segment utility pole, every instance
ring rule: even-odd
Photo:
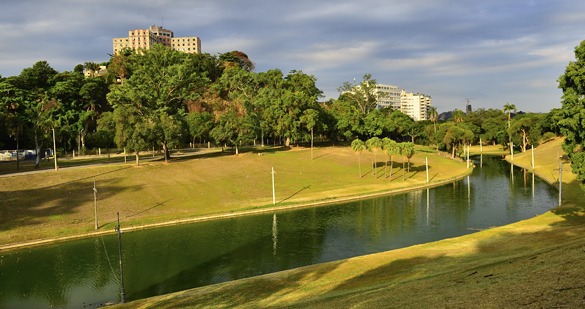
[[[532,146],[532,168],[534,171],[534,145],[530,145]]]
[[[428,165],[428,157],[425,157],[426,167],[426,180],[428,181],[426,181],[428,184],[429,180]]]
[[[276,200],[275,197],[275,178],[274,174],[275,175],[274,169],[272,166],[272,193],[273,199],[273,203],[274,205]]]
[[[562,169],[563,171],[562,162],[562,156],[560,156],[559,159],[559,189],[558,202],[558,206],[561,206],[562,202]]]
[[[56,143],[55,134],[55,128],[53,127],[52,126],[53,143],[54,149],[53,147],[54,155],[54,168],[56,172],[58,170],[57,159]]]
[[[94,180],[94,185],[93,189],[94,195],[94,205],[95,223],[95,230],[98,230],[98,225],[97,208],[97,194],[96,183]]]
[[[121,303],[125,303],[125,298],[124,281],[123,262],[122,253],[122,249],[121,236],[122,232],[120,227],[119,212],[117,212],[117,219],[118,223],[116,229],[118,236],[119,254],[120,274],[120,287]]]

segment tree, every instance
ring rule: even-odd
[[[585,79],[585,41],[582,41],[575,49],[575,61],[571,61],[567,66],[563,75],[559,76],[559,87],[563,92],[561,103],[562,103],[561,114],[562,120],[558,121],[561,132],[566,138],[563,145],[563,148],[571,161],[571,167],[577,178],[581,183],[581,187],[585,189],[585,154],[583,144],[585,140],[585,85],[583,82]]]
[[[438,116],[438,112],[437,108],[433,106],[429,106],[427,109],[427,114],[428,112],[429,119],[433,124],[434,131],[436,134],[437,129],[436,128],[436,123]]]
[[[516,112],[517,110],[515,105],[510,103],[506,103],[503,108],[504,113],[507,113],[508,117],[508,128],[510,128],[511,114],[512,112]]]
[[[456,150],[461,151],[461,147],[467,137],[468,138],[474,134],[470,131],[455,125],[451,125],[447,130],[444,136],[443,140],[448,150],[452,151],[451,157],[455,159]]]
[[[361,164],[360,155],[362,151],[366,148],[366,146],[363,141],[359,139],[354,139],[351,144],[352,150],[356,153],[358,158],[359,174],[360,178],[362,178],[361,168]]]
[[[465,114],[462,110],[456,109],[453,112],[452,116],[453,120],[457,123],[463,122]]]
[[[416,133],[415,126],[415,121],[407,115],[402,112],[398,110],[393,110],[388,117],[389,119],[388,124],[390,133],[390,137],[396,140],[404,140],[406,136],[410,136],[411,143],[413,141]]]
[[[403,143],[403,153],[405,157],[406,157],[408,162],[407,165],[407,170],[408,174],[410,171],[410,160],[415,153],[415,144],[411,142],[405,142],[407,143]]]
[[[376,177],[375,169],[377,165],[376,155],[378,151],[378,150],[382,148],[382,140],[377,137],[373,137],[369,139],[365,143],[367,150],[374,153],[374,157],[372,163],[372,171],[373,177]]]
[[[300,120],[306,127],[310,132],[311,145],[311,161],[313,158],[313,146],[314,132],[314,128],[317,123],[319,115],[318,111],[315,109],[308,109],[303,112],[303,116],[301,116]]]
[[[25,103],[25,115],[31,127],[36,153],[35,168],[39,168],[41,156],[41,151],[43,144],[48,137],[48,131],[52,128],[58,127],[58,121],[56,115],[59,109],[59,105],[57,101],[50,98],[49,93],[50,88],[54,85],[54,78],[58,72],[51,67],[46,61],[38,61],[31,68],[26,68],[15,78],[14,82],[17,87],[22,90],[26,98],[23,102]],[[54,149],[55,153],[58,150]]]
[[[228,67],[213,88],[216,93],[216,98],[213,102],[211,107],[215,124],[214,128],[210,131],[210,135],[217,143],[233,145],[238,156],[240,143],[249,141],[254,139],[256,135],[256,116],[253,112],[253,101],[256,95],[255,78],[255,74],[247,71],[237,66],[232,67]]]
[[[15,86],[13,77],[9,79],[4,79],[0,81],[0,119],[6,128],[8,135],[16,139],[16,149],[17,153],[16,160],[16,169],[19,170],[19,157],[18,153],[20,148],[20,139],[27,121],[25,113],[26,104],[28,99],[25,91]]]
[[[248,55],[243,52],[239,51],[232,51],[220,55],[219,60],[223,68],[229,68],[237,66],[251,73],[254,69],[254,63],[249,59]]]
[[[375,109],[377,105],[377,100],[376,87],[377,83],[375,79],[372,78],[371,74],[364,74],[361,84],[357,85],[355,83],[345,82],[337,89],[341,94],[339,99],[348,101],[358,109],[362,115],[367,115],[371,111]]]
[[[526,152],[528,145],[536,146],[542,135],[540,120],[544,116],[536,114],[525,114],[518,117],[515,117],[511,124],[509,131],[510,136],[520,135],[521,146],[522,152]]]
[[[395,155],[399,155],[401,152],[401,148],[400,144],[392,140],[386,144],[386,152],[390,158],[390,174],[389,176],[391,181],[393,169],[393,156]]]
[[[396,142],[387,137],[385,137],[381,140],[382,148],[381,146],[382,149],[388,157],[388,159],[387,161],[386,159],[384,170],[384,177],[387,178],[387,173],[386,175],[387,170],[388,160],[392,160],[391,159],[391,155],[389,151],[389,150],[392,146],[393,142],[394,143]]]
[[[193,59],[187,54],[176,51],[160,44],[157,44],[152,48],[134,56],[130,64],[131,76],[123,84],[115,85],[107,97],[117,109],[123,106],[132,106],[124,111],[131,112],[150,130],[154,130],[148,136],[155,140],[149,141],[142,141],[148,144],[156,143],[161,145],[164,153],[165,163],[170,159],[169,148],[179,144],[184,131],[183,127],[187,103],[198,98],[201,94],[208,79],[195,71],[190,63]],[[137,137],[146,135],[138,134]]]

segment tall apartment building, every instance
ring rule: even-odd
[[[396,109],[400,110],[400,106],[401,102],[400,99],[401,95],[401,91],[398,87],[394,85],[384,84],[377,84],[375,91],[374,91],[378,98],[377,101],[377,108],[389,108]]]
[[[406,93],[403,89],[400,96],[400,110],[404,113],[412,118],[416,121],[424,120],[428,120],[428,112],[427,108],[431,105],[432,101],[431,97],[423,94]]]
[[[172,48],[172,49],[187,53],[201,53],[201,42],[199,37],[179,37],[175,38],[173,31],[166,29],[162,27],[154,25],[147,29],[137,29],[128,31],[128,37],[120,38],[113,38],[113,49],[114,55],[125,48],[130,48],[134,50],[145,49],[150,49],[155,44],[159,43]]]

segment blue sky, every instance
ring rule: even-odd
[[[370,73],[378,82],[393,84],[412,92],[421,92],[432,96],[434,105],[442,112],[457,108],[464,109],[467,98],[474,108],[502,108],[508,101],[524,111],[545,112],[560,106],[561,91],[557,88],[557,80],[574,56],[574,49],[585,37],[585,0],[513,0],[432,0],[389,1],[385,0],[345,1],[215,0],[144,0],[138,1],[116,0],[20,0],[3,3],[0,13],[0,76],[16,75],[39,60],[45,60],[58,71],[72,70],[75,65],[89,61],[98,62],[107,61],[112,50],[112,37],[126,37],[128,30],[148,27],[155,24],[173,30],[176,36],[200,36],[203,52],[214,54],[237,50],[247,53],[260,71],[278,68],[286,74],[291,70],[301,70],[316,77],[318,86],[328,98],[338,98],[337,88],[345,81],[360,80],[365,73]]]

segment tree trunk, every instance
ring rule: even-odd
[[[168,163],[168,160],[170,160],[170,154],[166,143],[164,141],[162,144],[164,156],[165,163]]]
[[[360,178],[362,178],[361,167],[361,162],[359,154],[358,155],[358,162],[359,172]]]
[[[393,156],[390,156],[390,180],[392,179],[393,165]]]
[[[139,166],[139,152],[137,149],[135,152],[136,164],[136,166]]]
[[[235,155],[238,156],[239,154],[239,148],[237,143],[236,142],[235,149]]]
[[[16,168],[17,172],[19,169],[19,163],[20,165],[19,156],[19,134],[17,131],[16,136]]]
[[[38,134],[36,130],[35,129],[34,137],[36,154],[35,163],[34,169],[38,169],[40,164],[40,153],[42,146],[43,145],[39,144],[38,138]]]

